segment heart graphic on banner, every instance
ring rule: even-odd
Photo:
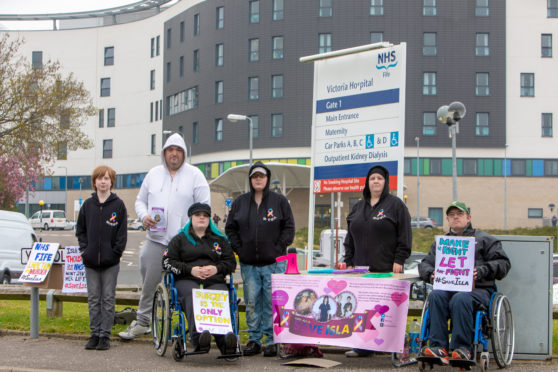
[[[330,288],[324,288],[324,293],[327,294],[331,293],[332,291],[332,289]]]
[[[274,331],[275,335],[276,335],[280,334],[283,330],[285,328],[275,325],[274,326]]]
[[[380,344],[384,343],[384,339],[376,338],[375,337],[374,342],[378,345],[382,345]]]
[[[376,330],[367,330],[364,332],[356,332],[356,333],[363,341],[367,343],[371,341],[377,336],[379,332]]]
[[[406,293],[402,292],[394,292],[391,294],[391,298],[394,303],[398,306],[405,302],[408,298],[408,296]]]
[[[387,312],[389,310],[389,306],[385,305],[377,305],[373,308],[377,311],[376,316],[380,316]]]
[[[272,303],[277,306],[284,306],[288,303],[289,296],[287,292],[282,290],[277,290],[272,293]]]
[[[336,295],[338,294],[344,289],[346,288],[347,284],[347,282],[343,280],[338,280],[340,281],[335,280],[331,280],[328,282],[328,286]]]

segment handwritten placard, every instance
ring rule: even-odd
[[[87,292],[86,277],[85,268],[82,261],[82,257],[79,251],[79,246],[67,246],[65,249],[65,261],[64,282],[62,292],[72,293],[81,292]]]
[[[440,290],[451,291],[468,292],[472,291],[473,285],[473,274],[475,259],[475,237],[441,236],[436,236],[436,259],[434,283],[433,288]]]
[[[207,290],[197,289],[192,289],[192,294],[196,328],[199,333],[206,330],[213,334],[226,334],[232,331],[229,303],[229,295],[228,291]]]
[[[35,283],[42,283],[45,279],[51,268],[59,246],[59,243],[40,243],[38,242],[34,244],[26,266],[20,278],[20,282]]]

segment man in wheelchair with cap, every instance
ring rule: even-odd
[[[163,258],[163,267],[174,274],[179,300],[188,322],[188,329],[196,352],[206,352],[210,350],[211,334],[206,330],[201,333],[196,332],[195,319],[192,298],[192,289],[197,288],[202,284],[204,289],[228,291],[228,286],[224,279],[236,269],[236,261],[232,249],[226,238],[215,226],[211,220],[211,209],[208,204],[196,203],[189,208],[188,213],[190,220],[168,244],[168,250]],[[216,343],[223,355],[235,354],[237,347],[237,336],[230,331],[227,335],[214,335]]]
[[[465,359],[470,360],[475,357],[471,355],[475,326],[474,314],[481,304],[488,308],[492,293],[496,291],[494,281],[503,279],[510,270],[511,264],[503,249],[500,241],[488,234],[472,227],[470,210],[463,202],[455,201],[445,210],[450,229],[446,236],[466,236],[475,238],[475,265],[473,273],[473,288],[471,292],[454,292],[438,290],[432,291],[428,297],[430,316],[430,328],[429,345],[422,348],[419,356],[439,358],[445,364],[449,363],[449,359]],[[433,243],[429,253],[419,265],[419,273],[422,280],[433,283],[436,258],[436,243]],[[451,342],[448,346],[448,319],[452,320],[452,332]],[[451,356],[447,351],[452,351]]]

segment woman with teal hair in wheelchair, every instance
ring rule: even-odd
[[[204,289],[228,291],[228,286],[224,279],[236,269],[236,261],[232,249],[226,238],[215,226],[211,220],[211,209],[208,204],[196,203],[189,208],[188,213],[190,220],[184,227],[169,243],[167,252],[163,259],[163,267],[175,275],[175,285],[177,289],[180,302],[188,322],[189,333],[196,352],[209,352],[211,343],[211,334],[206,330],[200,333],[196,330],[192,297],[192,289],[199,288],[202,284]],[[230,332],[225,335],[214,335],[216,343],[223,355],[235,354],[237,347],[237,339],[234,333]]]
[[[496,291],[495,280],[504,279],[511,267],[510,262],[503,249],[500,241],[487,233],[472,227],[470,210],[463,202],[455,201],[446,209],[446,214],[450,228],[448,235],[453,236],[469,236],[475,238],[475,267],[473,272],[474,286],[472,292],[454,292],[438,290],[432,291],[428,298],[428,306],[430,313],[430,330],[429,345],[422,348],[420,356],[438,358],[444,364],[449,364],[450,360],[470,360],[475,357],[471,355],[475,326],[474,314],[482,304],[488,309],[492,293]],[[426,282],[433,282],[436,258],[436,243],[433,243],[429,253],[419,265],[420,278]],[[451,343],[448,343],[449,332],[448,325],[448,319],[452,319],[452,332]]]

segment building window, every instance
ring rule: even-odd
[[[442,175],[442,159],[438,158],[431,158],[430,161],[430,175],[434,175],[432,176],[438,175]]]
[[[158,119],[159,113],[159,107],[160,105],[158,101],[156,101],[154,107],[155,105],[155,121],[159,120]],[[162,111],[162,106],[161,108],[161,113]]]
[[[384,14],[383,1],[384,0],[370,0],[370,15],[373,16],[381,16]]]
[[[490,94],[489,83],[489,73],[485,73],[484,72],[480,73],[476,73],[475,86],[475,95],[478,96],[489,96]]]
[[[543,209],[541,208],[528,208],[528,218],[543,218]]]
[[[260,5],[259,0],[252,0],[254,1],[250,1],[249,6],[250,17],[249,19],[250,23],[259,23],[260,13]]]
[[[488,17],[489,15],[489,0],[476,0],[475,15],[475,16],[480,17]]]
[[[487,33],[476,33],[476,42],[475,55],[478,56],[488,56],[490,55],[489,44],[489,34]]]
[[[150,122],[153,122],[154,116],[154,106],[153,102],[150,102]]]
[[[547,0],[547,17],[550,18],[558,18],[558,0]]]
[[[168,116],[173,115],[199,107],[198,106],[198,96],[199,94],[197,86],[188,89],[180,92],[170,96],[166,97],[167,110]]]
[[[171,28],[168,28],[167,30],[166,45],[167,49],[170,49],[171,47]]]
[[[110,96],[110,78],[101,78],[100,85],[101,86],[100,95],[102,97],[106,97]]]
[[[511,162],[511,176],[525,176],[526,174],[526,161],[523,159],[511,159],[510,164]]]
[[[258,138],[259,136],[259,117],[256,115],[251,115],[250,117],[252,120],[252,129],[253,139]],[[249,134],[249,127],[248,129],[248,136]]]
[[[436,56],[437,54],[437,34],[435,33],[430,32],[426,32],[424,33],[423,34],[423,55],[426,56]]]
[[[182,136],[180,137],[184,137],[183,132],[183,126],[179,126],[178,129],[178,133]]]
[[[102,158],[112,158],[113,150],[113,140],[111,139],[106,139],[108,140],[103,140],[103,154]]]
[[[154,90],[155,88],[155,70],[151,70],[150,73],[150,90]]]
[[[151,47],[150,51],[151,53],[150,55],[152,59],[155,55],[155,38],[151,38]]]
[[[485,112],[480,112],[476,113],[476,122],[475,135],[478,136],[489,136],[490,132],[489,123],[489,113]]]
[[[436,0],[423,0],[423,16],[436,16],[437,14],[436,4]]]
[[[463,159],[463,175],[466,176],[476,176],[477,174],[477,159]]]
[[[182,77],[183,77],[184,73],[184,58],[185,57],[181,56],[179,58],[179,76]]]
[[[195,144],[199,143],[199,135],[198,122],[193,122],[192,125],[192,140],[193,144]]]
[[[281,114],[272,114],[271,117],[271,133],[272,137],[282,137],[283,135],[283,115]]]
[[[423,95],[436,95],[437,93],[436,84],[437,84],[436,80],[437,76],[436,72],[424,72],[423,75]]]
[[[523,97],[534,97],[534,73],[521,73],[520,76],[520,96]]]
[[[272,37],[272,58],[275,59],[283,59],[283,41],[284,41],[282,36],[274,36],[276,37]]]
[[[171,62],[167,62],[166,65],[166,82],[170,82],[171,80]]]
[[[436,117],[436,113],[434,112],[423,112],[423,127],[422,134],[425,136],[436,136],[437,134]]]
[[[249,61],[251,62],[258,61],[259,59],[259,39],[250,39],[249,42]]]
[[[103,128],[104,126],[104,109],[99,109],[98,114],[98,124],[99,128]]]
[[[112,47],[105,47],[104,54],[104,64],[105,66],[114,65],[114,47],[110,46]]]
[[[179,34],[180,42],[183,43],[184,41],[185,28],[185,24],[184,21],[181,21],[180,23],[179,30]]]
[[[160,35],[156,36],[156,56],[159,56],[160,54],[160,36],[158,36]]]
[[[199,49],[198,51],[197,49],[193,51],[193,70],[194,72],[198,72],[199,70],[199,61],[200,63]]]
[[[43,68],[43,52],[39,50],[37,51],[31,52],[31,61],[33,68],[34,68],[38,69]]]
[[[150,150],[151,155],[156,155],[156,134],[152,134],[151,137],[151,152]]]
[[[215,60],[216,66],[223,66],[224,64],[224,44],[220,43],[221,44],[216,44],[215,51]]]
[[[544,175],[547,176],[558,176],[558,160],[545,160],[544,163]]]
[[[216,81],[215,84],[215,103],[220,104],[218,103],[223,103],[223,81]]]
[[[67,143],[65,142],[59,142],[57,145],[57,160],[67,160]]]
[[[323,53],[332,51],[331,50],[331,34],[329,33],[321,33],[323,34],[319,34],[319,48],[318,53]]]
[[[542,137],[553,137],[552,113],[542,113],[541,123],[542,129]]]
[[[541,34],[541,56],[545,58],[549,58],[552,57],[552,34]]]
[[[114,127],[115,125],[115,108],[108,108],[107,111],[107,127]]]
[[[193,31],[193,35],[196,36],[200,34],[200,15],[198,14],[194,14]]]
[[[223,140],[223,120],[221,119],[215,119],[215,141],[219,142]]]
[[[273,21],[285,19],[284,18],[284,0],[273,0]]]
[[[272,75],[272,90],[271,94],[272,98],[279,98],[283,97],[283,75]]]
[[[332,15],[332,0],[319,0],[319,17],[331,17]]]
[[[383,40],[383,32],[371,32],[370,35],[370,41],[371,43],[375,43],[382,42]]]
[[[160,110],[159,113],[159,120],[162,120],[163,116],[163,108],[162,99],[158,101],[159,103]],[[197,90],[197,88],[195,89]],[[196,92],[197,95],[197,91]]]
[[[224,7],[222,6],[216,8],[216,29],[223,29],[224,27]]]
[[[249,77],[249,99],[251,100],[255,100],[259,99],[259,78],[257,77]]]

